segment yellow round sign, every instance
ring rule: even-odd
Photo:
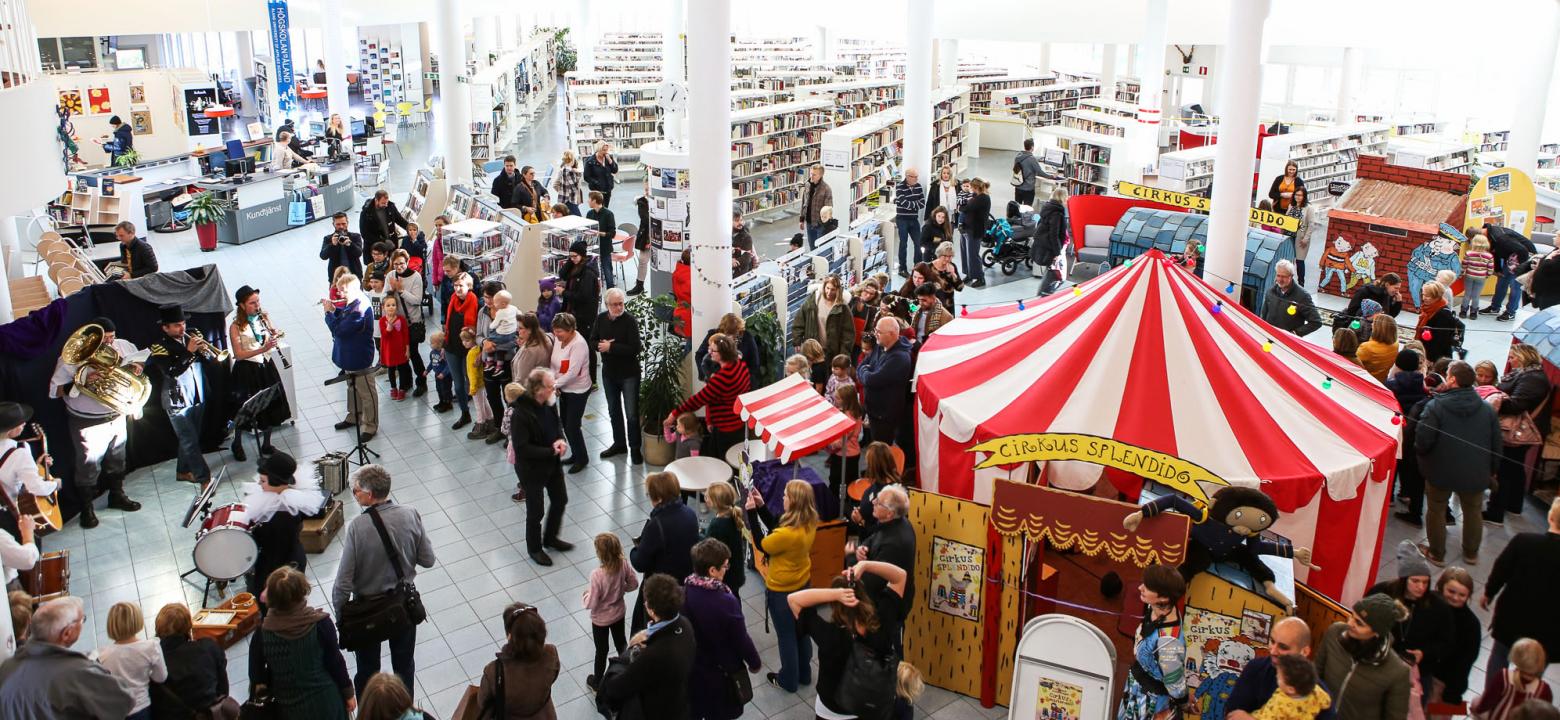
[[[1482,227],[1486,222],[1493,221],[1527,236],[1532,233],[1536,208],[1536,196],[1533,183],[1524,172],[1511,168],[1500,168],[1484,175],[1469,194],[1463,227]]]

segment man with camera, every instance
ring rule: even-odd
[[[320,258],[327,261],[327,282],[333,282],[335,272],[338,267],[346,267],[353,275],[362,276],[362,268],[363,240],[361,236],[348,230],[348,215],[343,212],[337,212],[333,217],[333,232],[323,239]]]

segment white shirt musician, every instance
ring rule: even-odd
[[[108,507],[131,512],[139,509],[140,505],[126,496],[123,489],[127,432],[125,416],[80,391],[73,383],[79,365],[67,363],[61,358],[50,383],[50,396],[63,399],[68,411],[68,420],[73,439],[74,479],[82,502],[81,523],[83,528],[97,527],[98,521],[91,499],[95,497],[100,479],[110,492]],[[121,363],[130,363],[132,372],[140,374],[148,353],[137,348],[131,343],[116,337],[114,324],[106,318],[99,317],[90,322],[103,328],[103,341],[119,352]]]
[[[46,479],[39,474],[36,463],[30,450],[18,438],[24,431],[33,411],[27,405],[8,401],[0,403],[0,490],[14,503],[23,489],[31,495],[46,496],[55,492],[60,484],[56,481]]]

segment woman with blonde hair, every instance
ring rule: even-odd
[[[1463,322],[1457,318],[1448,303],[1448,291],[1445,285],[1437,281],[1429,281],[1422,285],[1420,312],[1414,335],[1422,340],[1426,349],[1426,358],[1432,363],[1443,358],[1451,357],[1464,328]]]
[[[1396,321],[1386,313],[1378,311],[1370,320],[1370,338],[1358,346],[1355,357],[1363,368],[1379,381],[1384,382],[1393,366],[1400,350],[1398,342],[1398,329]]]
[[[1553,399],[1553,388],[1544,370],[1542,357],[1533,345],[1518,342],[1508,350],[1508,366],[1513,370],[1496,386],[1504,396],[1497,407],[1497,414],[1503,418],[1522,415],[1529,415],[1538,431],[1539,443],[1531,445],[1506,445],[1497,472],[1497,489],[1491,493],[1484,515],[1485,523],[1503,528],[1506,514],[1521,515],[1528,480],[1550,428],[1550,410]]]
[[[750,530],[759,547],[768,557],[768,573],[765,579],[767,608],[775,628],[781,667],[779,672],[766,675],[770,684],[790,693],[811,682],[811,642],[799,629],[787,599],[790,594],[807,586],[811,577],[810,555],[819,522],[812,485],[803,480],[792,480],[784,487],[784,513],[777,521],[756,488],[751,488],[746,502]]]
[[[149,684],[164,682],[169,676],[161,648],[155,640],[142,638],[144,619],[138,605],[128,602],[117,602],[109,609],[107,621],[107,632],[113,643],[97,650],[96,659],[115,676],[133,699],[133,708],[125,720],[148,720],[152,717]]]
[[[738,505],[736,491],[730,483],[715,483],[705,493],[707,503],[713,516],[704,533],[705,538],[719,540],[727,546],[731,554],[731,567],[724,576],[724,583],[737,595],[745,582],[746,551],[747,545],[740,532],[745,520],[742,510]]]
[[[570,215],[580,215],[579,207],[584,201],[582,186],[582,169],[573,152],[569,150],[564,150],[559,163],[554,172],[552,186],[556,192],[558,201],[565,205]]]

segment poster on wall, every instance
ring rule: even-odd
[[[1034,720],[1079,720],[1082,713],[1083,687],[1053,678],[1046,677],[1040,679],[1037,684]]]
[[[130,114],[130,119],[133,135],[147,135],[153,132],[151,113],[149,110],[132,110]]]
[[[1533,231],[1532,220],[1536,213],[1536,191],[1530,178],[1522,171],[1507,167],[1495,170],[1483,176],[1470,192],[1463,226],[1482,226],[1487,222],[1496,222],[1529,237]]]
[[[932,580],[928,604],[932,610],[978,622],[980,609],[981,582],[985,549],[933,536],[933,557],[931,571]]]
[[[1202,717],[1221,718],[1225,715],[1224,706],[1235,683],[1244,667],[1256,657],[1258,642],[1248,632],[1258,632],[1264,646],[1271,623],[1271,617],[1256,611],[1243,611],[1243,617],[1236,617],[1199,608],[1188,607],[1182,632],[1186,643],[1186,679],[1189,691],[1193,693]]]
[[[87,92],[87,101],[90,114],[96,115],[109,114],[113,112],[109,89],[106,86],[90,87]]]
[[[79,115],[83,113],[83,104],[82,95],[79,89],[73,88],[68,89],[62,89],[58,91],[58,106],[71,115]]]
[[[144,84],[131,84],[129,87],[129,103],[133,106],[145,105],[147,102],[146,97],[146,93]]]
[[[184,107],[184,116],[187,121],[187,134],[193,137],[218,134],[220,126],[218,119],[207,117],[204,112],[207,107],[217,104],[217,93],[215,87],[201,87],[183,89]]]

